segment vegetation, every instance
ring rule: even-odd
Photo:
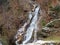
[[[47,24],[47,27],[51,27],[50,28],[55,26],[53,24],[49,24],[48,26]]]
[[[58,6],[51,8],[51,12],[52,11],[60,12],[60,5],[56,5]]]
[[[59,18],[60,18],[60,5],[56,5],[58,6],[52,7],[51,5],[50,10],[51,11],[49,15],[53,17],[54,19]]]
[[[42,26],[45,26],[46,24],[45,20],[43,19],[41,23],[42,23]]]

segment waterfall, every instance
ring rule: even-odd
[[[25,33],[24,38],[23,45],[29,42],[32,37],[33,33],[34,30],[34,41],[38,40],[36,39],[37,35],[36,35],[38,27],[37,29],[37,22],[40,9],[40,6],[36,4],[33,4],[34,7],[32,12],[31,10],[29,13],[29,19],[27,19],[31,21],[25,23],[17,32],[16,36],[14,37],[18,40],[15,41],[16,45],[20,45],[18,43],[20,39],[18,39],[18,36],[23,34],[26,26],[29,24],[27,23],[30,23],[28,29],[27,27],[26,35]]]
[[[26,43],[31,39],[33,31],[35,32],[35,37],[36,37],[37,27],[38,14],[40,7],[37,5],[36,5],[34,10],[35,11],[29,14],[29,16],[30,20],[32,16],[34,16],[31,22],[29,28],[28,26],[27,31],[25,35],[25,40],[23,42],[24,45]],[[35,38],[35,39],[36,39],[36,38]]]

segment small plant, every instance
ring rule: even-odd
[[[45,20],[42,20],[41,24],[42,22],[42,26],[45,26],[46,24]]]
[[[51,12],[52,11],[60,12],[60,5],[55,6],[57,7],[51,8]]]
[[[50,7],[50,11],[49,15],[53,17],[54,19],[58,19],[60,16],[59,17],[60,13],[60,5],[58,5],[54,7]]]
[[[53,24],[49,24],[49,25],[46,26],[48,27],[54,27],[54,25]]]

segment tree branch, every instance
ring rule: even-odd
[[[51,21],[44,26],[45,27],[41,29],[47,30],[50,28],[48,27],[47,26],[55,21],[59,21],[60,19],[55,19]]]

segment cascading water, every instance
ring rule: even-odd
[[[29,12],[29,18],[28,21],[17,32],[16,36],[15,36],[15,39],[18,39],[15,41],[16,45],[19,45],[19,43],[18,43],[21,40],[18,38],[18,36],[24,34],[24,40],[23,40],[23,45],[24,45],[30,41],[30,39],[32,38],[33,32],[34,31],[34,41],[35,43],[40,43],[41,45],[45,43],[50,43],[55,41],[43,41],[43,40],[38,40],[38,41],[36,41],[37,40],[37,30],[38,30],[38,27],[37,27],[37,22],[39,18],[38,17],[39,17],[39,12],[40,12],[40,15],[42,11],[40,10],[40,6],[36,4],[33,4],[34,8],[33,8],[33,11],[31,11]],[[29,24],[29,27],[27,27],[27,30],[26,27]],[[25,30],[26,29],[26,33],[24,34]],[[41,19],[41,17],[40,18]],[[36,41],[36,42],[35,41]],[[52,44],[51,45],[52,45]]]
[[[34,36],[35,38],[34,40],[36,40],[36,36],[37,29],[37,25],[38,15],[40,8],[41,7],[35,4],[32,6],[34,6],[33,13],[31,10],[29,13],[29,20],[31,21],[30,25],[27,29],[26,34],[25,33],[23,44],[26,44],[31,38],[34,30],[35,34]],[[26,25],[28,25],[28,23],[26,23],[21,27],[23,28],[20,28],[17,32],[16,36],[14,37],[17,39],[16,42],[15,41],[16,45],[18,45],[19,38],[18,40],[17,37],[18,39],[18,35],[22,35],[24,33],[20,33],[23,32],[25,29]]]
[[[37,29],[37,26],[38,14],[40,7],[36,5],[35,10],[34,8],[35,11],[31,14],[29,15],[33,16],[32,15],[34,12],[34,16],[29,27],[28,26],[27,31],[25,37],[26,37],[24,41],[23,42],[24,45],[26,43],[31,39],[33,31],[36,33]],[[36,35],[35,36],[36,38]],[[30,17],[30,18],[31,18],[31,17]]]

